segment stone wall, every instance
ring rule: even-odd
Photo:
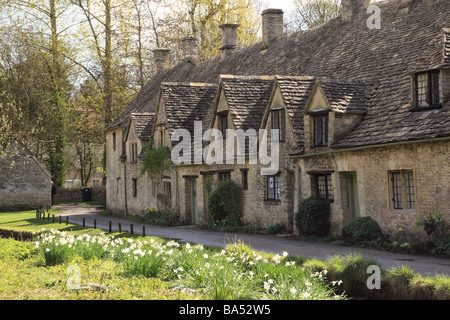
[[[342,226],[352,218],[349,209],[348,177],[350,173],[356,174],[357,180],[357,191],[359,199],[360,216],[370,216],[377,221],[384,232],[395,237],[406,234],[419,238],[426,236],[422,229],[414,226],[415,221],[423,218],[430,212],[443,214],[445,220],[450,223],[450,141],[415,143],[366,149],[359,151],[320,155],[297,159],[301,167],[302,199],[315,194],[311,184],[312,178],[308,172],[331,170],[334,195],[334,201],[332,205],[332,233],[337,236],[341,235]],[[393,194],[391,176],[393,171],[398,172],[408,171],[413,173],[414,181],[414,192],[415,208],[395,209],[393,205]],[[403,233],[398,232],[401,226]]]
[[[8,153],[5,158],[0,158],[0,207],[20,205],[43,206],[51,206],[51,179],[50,175],[24,147],[19,143],[12,143],[12,150],[18,150],[15,155]]]
[[[57,188],[56,202],[67,202],[82,201],[82,195],[81,188]],[[98,187],[90,187],[91,191],[91,201],[99,201],[106,202],[106,188],[102,186]]]

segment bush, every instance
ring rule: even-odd
[[[212,191],[208,199],[208,211],[214,221],[221,221],[226,220],[231,223],[240,224],[241,222],[241,210],[242,194],[240,186],[237,183],[230,179],[220,182],[215,190]]]
[[[345,237],[352,243],[363,243],[367,241],[376,240],[382,236],[382,232],[377,222],[370,217],[357,217],[344,225],[343,230]]]
[[[303,200],[299,203],[298,210],[295,217],[295,222],[300,234],[304,236],[314,235],[317,236],[326,236],[329,234],[330,224],[329,220],[330,212],[330,206],[329,201],[324,199],[312,197]]]

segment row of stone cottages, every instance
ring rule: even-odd
[[[381,29],[370,29],[367,25],[369,0],[344,1],[342,15],[316,28],[303,32],[283,35],[283,12],[278,9],[266,9],[262,14],[262,41],[246,48],[238,48],[236,44],[238,25],[223,24],[223,43],[220,56],[207,61],[197,61],[196,38],[183,39],[185,59],[175,66],[168,65],[170,51],[161,48],[154,51],[158,72],[107,129],[107,210],[141,215],[145,207],[156,208],[158,195],[164,193],[174,211],[178,209],[187,224],[201,224],[208,220],[206,185],[212,178],[215,182],[231,178],[240,184],[243,190],[243,214],[249,223],[262,226],[283,223],[290,231],[294,231],[294,215],[299,201],[313,195],[329,199],[332,208],[331,223],[333,235],[339,236],[345,223],[355,217],[370,216],[378,222],[384,232],[396,235],[400,226],[406,232],[422,236],[424,232],[415,227],[413,222],[431,212],[439,212],[450,222],[450,19],[450,7],[447,0],[422,0],[414,1],[394,0],[377,3],[381,11]],[[179,129],[185,129],[194,137],[195,121],[202,121],[203,132],[209,128],[244,130],[279,129],[279,170],[271,175],[261,175],[262,165],[249,163],[249,157],[244,164],[175,164],[160,184],[140,174],[140,163],[146,145],[151,138],[159,146],[176,147],[179,138],[171,136]]]

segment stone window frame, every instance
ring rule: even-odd
[[[328,171],[310,171],[306,172],[311,176],[311,185],[312,193],[316,196],[320,198],[328,200],[330,203],[334,203],[335,198],[333,197],[335,196],[332,173],[334,173],[333,169]],[[319,180],[322,176],[325,184],[323,190],[320,189],[320,185]],[[325,197],[320,195],[325,191]]]
[[[117,141],[117,136],[116,132],[113,132],[112,137],[113,151],[116,151],[117,149],[117,145],[116,147]]]
[[[136,178],[132,178],[132,195],[135,199],[137,196],[137,192],[138,192],[137,188],[138,190],[137,183],[138,179]]]
[[[440,69],[435,70],[430,70],[428,71],[415,73],[413,76],[413,111],[419,111],[430,110],[440,108],[443,106],[442,85],[441,86],[442,78],[442,74]],[[427,105],[420,105],[421,98],[419,99],[420,95],[425,95],[425,97]],[[433,94],[435,97],[437,93],[439,98],[439,102],[433,104]],[[437,76],[437,82],[433,80],[433,76]],[[420,80],[421,76],[426,76],[426,79]],[[421,88],[427,92],[422,93],[420,92]],[[424,87],[419,85],[424,82]]]
[[[404,169],[402,170],[389,170],[388,174],[389,176],[389,196],[390,208],[395,211],[404,210],[416,210],[416,190],[414,172],[412,169]]]
[[[249,169],[247,168],[243,168],[245,169],[240,169],[241,173],[242,183],[242,189],[244,190],[248,190],[248,175]]]
[[[137,142],[134,142],[130,143],[130,156],[131,154],[130,161],[132,163],[136,163],[138,159],[138,146]]]
[[[271,129],[278,129],[279,131],[279,142],[286,142],[286,129],[287,124],[286,117],[286,109],[284,108],[272,108],[271,110],[270,108],[271,118]],[[277,115],[276,117],[274,116]]]
[[[280,173],[278,173],[274,175],[270,175],[266,176],[265,200],[269,202],[280,202],[281,200],[281,177]],[[272,188],[270,188],[270,180],[273,179],[273,193],[269,192]]]
[[[228,128],[228,110],[224,110],[226,111],[217,112],[217,117],[218,129],[221,131],[223,139],[227,138],[226,137],[226,132]]]
[[[217,170],[218,177],[218,181],[220,182],[228,180],[232,179],[231,178],[231,173],[233,170],[229,169],[231,170]]]
[[[312,125],[313,128],[312,133],[313,145],[315,148],[326,147],[328,146],[329,130],[329,113],[328,111],[326,112],[321,112],[316,114],[312,114],[312,120],[313,118]],[[318,131],[317,122],[319,119],[322,120],[321,123],[322,126],[320,132],[321,139],[321,143],[318,143]]]

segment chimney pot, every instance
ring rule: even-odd
[[[170,54],[171,50],[166,48],[158,48],[153,50],[154,59],[157,71],[157,73],[159,73],[170,67]]]
[[[191,60],[196,61],[197,61],[198,57],[198,42],[197,38],[193,37],[187,37],[182,39],[183,58],[186,59],[190,58]]]
[[[274,39],[279,36],[283,34],[283,9],[276,9],[270,8],[265,10],[261,13],[262,19],[262,31],[263,42],[266,46]]]
[[[218,50],[221,50],[221,54],[222,58],[225,58],[231,54],[233,50],[237,49],[237,29],[239,26],[239,24],[233,24],[229,23],[227,24],[223,24],[219,27],[222,29],[222,47]]]
[[[341,4],[342,8],[342,17],[344,21],[350,21],[357,12],[363,9],[368,7],[370,3],[370,0],[342,0]]]

